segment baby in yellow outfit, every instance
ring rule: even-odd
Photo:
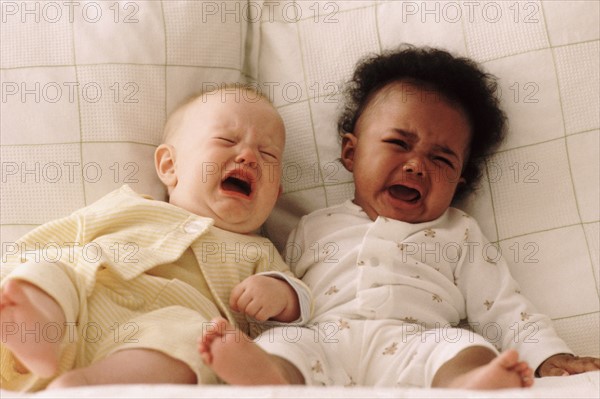
[[[254,234],[270,213],[280,193],[281,164],[285,141],[285,129],[281,118],[269,100],[250,87],[235,85],[198,95],[176,109],[167,122],[163,142],[154,153],[157,174],[168,190],[168,203],[137,194],[126,185],[65,218],[42,225],[22,238],[2,260],[1,323],[1,388],[13,390],[33,390],[83,385],[130,383],[217,383],[217,377],[202,361],[196,350],[196,338],[213,327],[209,320],[223,316],[252,337],[270,323],[303,323],[310,317],[311,299],[307,287],[294,277],[269,241]],[[30,249],[41,247],[49,249],[42,258]]]

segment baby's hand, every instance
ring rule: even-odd
[[[581,357],[565,354],[559,354],[550,357],[543,362],[539,367],[538,372],[541,377],[550,376],[564,376],[586,372],[600,370],[600,359],[591,357]]]
[[[296,320],[300,315],[300,307],[298,298],[294,289],[285,281],[272,277],[259,275],[255,275],[247,278],[236,286],[232,291],[230,298],[230,306],[234,311],[243,313],[259,321],[265,321],[269,319],[284,322],[290,322]]]

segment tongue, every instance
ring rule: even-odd
[[[420,198],[420,194],[417,190],[401,185],[395,185],[390,187],[389,191],[391,195],[395,198],[400,200],[409,202],[414,201]]]

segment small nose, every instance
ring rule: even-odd
[[[411,174],[413,174],[419,176],[424,176],[425,169],[422,161],[418,159],[412,159],[404,164],[402,167],[404,172]]]
[[[246,165],[250,167],[255,168],[257,167],[257,159],[256,155],[252,149],[247,147],[244,147],[236,157],[235,160],[236,163],[240,163]]]

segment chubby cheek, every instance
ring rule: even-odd
[[[271,169],[267,168],[266,167],[267,171],[262,173],[262,178],[265,179],[265,183],[268,188],[270,195],[274,196],[275,201],[277,200],[280,194],[280,189],[282,193],[283,187],[283,178],[284,178],[281,166]]]
[[[273,172],[269,172],[264,174],[262,178],[264,179],[264,183],[269,193],[273,194],[277,197],[278,196],[280,187],[282,187],[282,174],[279,172],[275,173]]]
[[[354,174],[354,188],[357,195],[365,199],[375,196],[377,193],[382,191],[383,186],[377,182],[376,176],[370,176],[363,174]]]
[[[456,190],[457,185],[453,183],[446,183],[442,184],[439,184],[436,190],[431,190],[429,197],[431,205],[437,208],[444,210],[450,206]]]

